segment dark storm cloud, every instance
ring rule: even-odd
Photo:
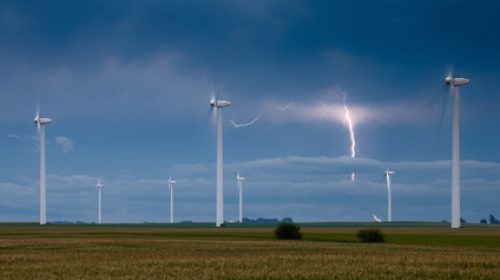
[[[187,219],[212,220],[214,195],[212,163],[215,159],[215,137],[206,119],[209,114],[208,100],[212,89],[233,103],[223,114],[227,120],[249,120],[260,115],[256,125],[236,130],[225,125],[225,160],[231,173],[240,167],[249,179],[249,214],[255,217],[291,215],[300,219],[363,219],[383,212],[385,195],[382,174],[389,160],[396,162],[395,186],[401,196],[396,207],[411,205],[400,217],[406,219],[443,219],[448,215],[449,181],[449,138],[443,125],[448,91],[441,81],[450,66],[473,81],[463,91],[463,138],[464,207],[475,220],[496,207],[500,150],[495,146],[500,136],[498,118],[500,75],[499,3],[495,1],[265,1],[0,1],[0,115],[2,139],[3,152],[0,170],[4,176],[0,188],[7,200],[1,200],[2,220],[36,219],[38,162],[32,119],[37,99],[41,101],[43,112],[55,120],[48,130],[48,164],[51,219],[95,219],[96,174],[107,176],[108,221],[127,221],[127,210],[136,209],[132,221],[152,220],[163,221],[166,206],[164,177],[173,172],[178,182],[180,215]],[[364,113],[364,121],[355,127],[361,158],[352,160],[346,156],[349,144],[340,97],[341,92],[346,92],[353,113]],[[52,139],[62,135],[71,140],[71,152],[63,154]],[[354,169],[361,184],[351,184],[347,178]],[[67,218],[65,209],[76,204],[75,210]],[[228,209],[235,209],[235,200],[229,200]],[[285,111],[286,104],[301,104]],[[235,187],[226,192],[234,195]]]
[[[206,69],[220,79],[241,82],[260,73],[273,74],[271,79],[255,77],[257,83],[273,83],[293,82],[294,77],[313,84],[326,84],[330,79],[322,80],[310,74],[335,70],[334,62],[323,62],[329,53],[342,53],[378,64],[395,64],[404,67],[427,67],[430,60],[442,67],[452,63],[467,65],[480,59],[480,66],[497,68],[499,41],[495,32],[500,26],[495,13],[499,5],[496,1],[475,2],[471,1],[361,1],[178,1],[26,1],[2,3],[2,37],[9,41],[0,49],[19,60],[36,61],[46,64],[76,64],[83,69],[93,70],[92,64],[112,56],[124,61],[149,59],[164,52],[179,52],[187,55],[186,66]]]

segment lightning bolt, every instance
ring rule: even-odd
[[[346,96],[344,93],[343,101],[343,105],[345,112],[345,116],[347,123],[350,135],[351,146],[350,151],[351,149],[351,158],[355,158],[356,156],[356,143],[355,136],[352,119],[351,118],[350,111],[346,103]]]
[[[259,118],[260,117],[255,117],[257,118],[254,118],[251,122],[239,124],[235,123],[232,119],[230,122],[230,123],[234,128],[238,128],[247,127],[253,125]]]
[[[351,116],[350,111],[346,103],[346,95],[344,92],[343,99],[343,105],[345,112],[345,117],[349,131],[351,144],[350,151],[351,149],[351,158],[355,159],[356,155],[356,143],[354,130],[353,126],[353,122]],[[356,181],[356,175],[354,171],[351,174],[351,181]]]

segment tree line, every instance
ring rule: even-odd
[[[494,215],[490,214],[489,217],[489,224],[500,224],[500,221],[497,219],[496,219]],[[484,218],[480,220],[480,223],[483,224],[487,224],[488,222],[488,220]]]

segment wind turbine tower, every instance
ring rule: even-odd
[[[243,182],[245,179],[245,178],[240,176],[239,172],[238,171],[236,178],[237,185],[239,192],[239,222],[242,223],[243,221],[243,203],[242,198],[243,186]]]
[[[226,100],[212,99],[210,102],[211,106],[216,110],[217,134],[217,153],[216,176],[216,227],[220,227],[224,222],[223,211],[223,139],[222,128],[223,130],[222,121],[222,108],[230,106],[230,102]]]
[[[388,169],[385,172],[386,181],[387,181],[388,200],[388,209],[387,220],[388,222],[392,222],[392,200],[391,181],[391,176],[395,174],[396,173],[392,170]]]
[[[40,225],[46,224],[46,168],[45,137],[45,126],[53,121],[49,118],[41,118],[38,110],[37,112],[34,121],[35,124],[39,133],[40,165]]]
[[[104,187],[105,186],[101,183],[100,178],[99,178],[97,182],[96,188],[98,189],[98,224],[102,224],[102,190]]]
[[[451,196],[451,228],[460,228],[461,224],[460,219],[460,110],[459,106],[460,102],[459,87],[469,84],[469,79],[460,77],[453,77],[453,75],[448,75],[444,81],[450,88],[452,95],[452,176],[451,189],[452,187]]]
[[[173,199],[174,194],[173,193],[173,189],[174,185],[176,182],[174,179],[173,181],[171,175],[168,181],[167,180],[170,194],[170,223],[173,224],[174,222],[174,208],[173,204],[174,198]]]

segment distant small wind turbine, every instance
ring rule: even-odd
[[[242,198],[243,186],[243,182],[245,179],[245,178],[240,176],[239,171],[238,172],[236,178],[237,185],[239,192],[239,222],[242,223],[243,221],[243,202]]]
[[[100,179],[99,177],[97,183],[96,187],[98,190],[98,224],[101,224],[102,222],[102,189],[104,188],[104,184],[101,183]]]
[[[452,111],[452,179],[451,186],[452,190],[451,197],[451,228],[460,228],[461,224],[460,217],[460,110],[459,106],[460,98],[458,87],[469,84],[470,80],[466,78],[454,77],[453,74],[449,74],[444,80],[445,84],[449,86],[453,97],[452,102],[453,106]]]
[[[173,188],[176,181],[172,180],[172,179],[171,175],[168,181],[167,180],[170,194],[170,223],[173,224],[174,222],[174,197]]]
[[[223,138],[222,140],[223,135],[222,131],[223,127],[222,122],[222,108],[230,106],[230,102],[226,100],[220,100],[215,98],[210,101],[210,104],[216,112],[217,130],[217,153],[216,176],[216,227],[221,227],[224,221],[223,206]]]
[[[40,225],[46,224],[46,161],[45,140],[45,125],[50,124],[53,120],[50,118],[40,118],[40,110],[41,109],[37,108],[36,117],[35,115],[34,122],[39,133],[40,148]]]
[[[391,182],[391,176],[395,174],[396,173],[392,170],[391,170],[388,168],[385,172],[386,181],[387,181],[388,200],[388,209],[387,220],[388,222],[392,222],[392,201]]]
[[[230,120],[231,125],[235,128],[239,128],[246,127],[253,125],[259,118],[260,117],[257,117],[252,120],[252,121],[247,123],[237,124],[232,120]]]
[[[383,221],[377,217],[373,214],[372,215],[373,219],[377,222],[379,223]]]

